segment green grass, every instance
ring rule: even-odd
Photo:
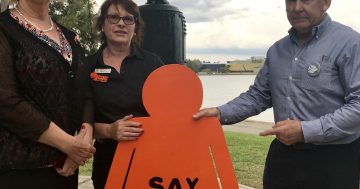
[[[225,136],[227,141],[229,151],[231,155],[237,178],[239,183],[259,189],[263,188],[262,187],[262,178],[265,160],[269,145],[273,139],[273,137],[261,137],[256,135],[246,134],[231,132],[225,132]],[[80,168],[80,175],[85,175],[90,176],[91,172],[92,160]]]
[[[262,188],[262,180],[264,165],[265,160],[269,145],[274,138],[272,137],[262,137],[255,135],[238,133],[230,132],[225,132],[225,136],[227,141],[229,151],[231,155],[237,178],[239,183],[259,189]]]
[[[93,158],[91,158],[84,166],[80,166],[79,175],[87,176],[91,176],[92,170],[92,166]]]

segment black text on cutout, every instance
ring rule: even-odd
[[[193,180],[190,178],[186,178],[186,183],[181,184],[180,180],[177,178],[173,178],[171,182],[168,184],[168,188],[166,189],[195,189],[195,186],[199,180],[198,178],[193,179]],[[165,189],[167,185],[167,183],[163,183],[163,179],[160,177],[152,177],[149,181],[149,185],[151,188],[160,189]],[[183,186],[185,187],[182,187]]]

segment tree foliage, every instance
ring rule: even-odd
[[[50,13],[52,17],[58,22],[76,33],[79,37],[80,44],[84,47],[86,54],[90,54],[94,53],[97,49],[99,45],[99,39],[95,27],[95,23],[97,15],[94,11],[95,1],[93,0],[55,0],[51,1],[50,8]]]
[[[186,59],[185,61],[185,65],[196,73],[198,73],[201,66],[201,61],[199,59],[195,59],[191,60],[190,59]]]

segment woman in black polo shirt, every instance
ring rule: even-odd
[[[141,41],[143,25],[138,6],[131,0],[106,0],[101,7],[101,13],[97,21],[97,29],[101,31],[102,39],[104,43],[96,53],[87,58],[92,64],[91,82],[95,103],[95,119],[94,130],[96,139],[95,146],[97,150],[94,156],[93,171],[92,176],[94,187],[96,189],[104,188],[113,157],[118,141],[125,140],[134,140],[141,135],[143,131],[139,123],[128,121],[133,117],[148,116],[142,102],[142,88],[146,78],[155,69],[163,65],[161,59],[157,56],[138,47]]]

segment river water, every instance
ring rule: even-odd
[[[252,85],[255,79],[256,75],[200,75],[199,77],[202,83],[203,87],[203,101],[202,108],[209,107],[218,106],[223,104],[231,100],[236,97],[241,93],[247,91],[250,85]],[[249,120],[261,121],[268,122],[274,122],[273,110],[272,108],[267,110],[256,116],[250,117]]]

